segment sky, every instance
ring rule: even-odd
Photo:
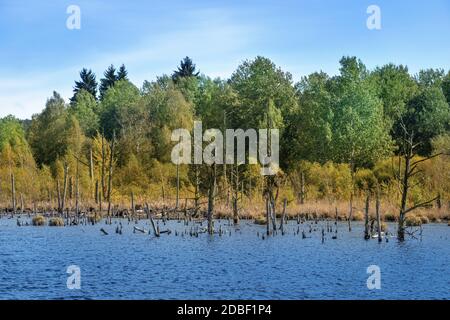
[[[152,81],[159,75],[172,73],[183,57],[190,56],[202,73],[211,77],[229,78],[241,62],[259,55],[270,58],[282,69],[291,73],[296,82],[309,73],[322,70],[332,75],[338,72],[340,58],[345,55],[357,56],[371,69],[390,62],[407,65],[412,75],[425,68],[450,68],[450,0],[339,0],[299,0],[295,1],[275,0],[241,1],[229,0],[218,1],[210,0],[121,1],[113,0],[0,0],[0,117],[11,114],[21,119],[29,118],[42,110],[53,91],[59,92],[66,100],[71,97],[74,83],[79,77],[79,71],[85,67],[94,71],[99,79],[110,64],[118,66],[124,63],[128,69],[130,80],[140,88],[144,80]],[[367,26],[369,5],[378,5],[381,13],[381,30],[370,30]],[[71,4],[80,7],[80,29],[68,29],[66,23],[70,16],[66,10]]]

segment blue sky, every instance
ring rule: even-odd
[[[10,114],[26,119],[43,109],[46,100],[55,89],[67,99],[71,96],[74,81],[82,67],[91,68],[99,78],[109,64],[126,64],[131,79],[139,88],[144,80],[153,80],[158,75],[172,72],[184,56],[191,56],[201,72],[212,77],[228,78],[242,61],[260,55],[268,57],[285,70],[291,72],[295,80],[314,71],[322,70],[330,74],[337,73],[341,55],[356,55],[370,68],[390,62],[407,64],[413,74],[422,68],[450,68],[450,0],[421,1],[417,0],[361,0],[233,1],[189,1],[175,0],[171,1],[61,0],[0,0],[0,117]],[[367,7],[372,4],[380,6],[382,30],[370,30],[366,27]],[[67,7],[72,4],[81,7],[81,30],[66,29]]]

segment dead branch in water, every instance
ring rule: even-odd
[[[155,223],[152,216],[148,203],[146,203],[145,206],[145,210],[150,220],[154,233],[156,237],[160,237],[160,233],[158,228],[156,228]]]

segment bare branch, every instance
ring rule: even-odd
[[[436,197],[432,199],[418,204],[404,211],[404,213],[405,215],[410,212],[421,207],[426,207],[439,198],[439,196]]]
[[[88,167],[89,167],[89,164],[88,164],[84,162],[80,159],[79,160],[79,156],[78,158],[75,154],[73,154],[74,158],[80,162],[82,164]]]
[[[414,161],[411,165],[415,167],[417,166],[417,164],[424,162],[431,159],[439,156],[443,154],[441,153],[437,153],[439,154],[435,154],[420,160]]]

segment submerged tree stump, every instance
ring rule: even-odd
[[[365,228],[364,239],[366,240],[370,239],[369,222],[369,209],[370,197],[368,194],[366,199],[365,214]]]
[[[154,234],[156,237],[160,237],[160,234],[159,229],[156,228],[155,223],[151,214],[148,203],[146,203],[145,210],[150,220],[154,233]]]

